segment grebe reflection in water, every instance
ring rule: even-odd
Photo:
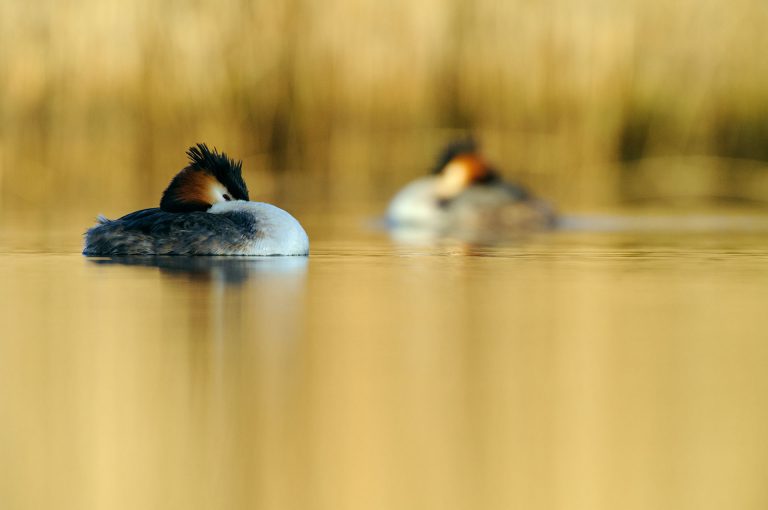
[[[115,220],[99,217],[98,224],[87,231],[83,253],[88,256],[139,255],[308,255],[309,243],[306,232],[295,218],[285,211],[271,204],[249,201],[248,191],[241,174],[242,163],[231,159],[224,153],[211,150],[203,143],[188,149],[189,164],[175,176],[163,194],[159,208],[150,208],[134,212]]]
[[[169,256],[141,256],[129,255],[104,258],[92,258],[88,261],[101,267],[130,266],[158,269],[163,275],[180,277],[190,281],[216,281],[231,285],[241,285],[250,280],[267,278],[271,281],[278,277],[282,283],[304,278],[307,269],[308,257],[230,257],[208,256],[181,257]]]

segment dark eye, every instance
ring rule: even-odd
[[[230,195],[228,194],[224,194],[223,197],[225,200],[226,201],[231,201],[232,199]]]

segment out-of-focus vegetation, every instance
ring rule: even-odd
[[[299,183],[295,197],[324,197],[335,201],[381,199],[407,180],[425,171],[441,143],[470,130],[482,140],[489,156],[502,169],[562,204],[575,207],[658,198],[703,197],[768,200],[768,5],[763,0],[675,1],[548,0],[539,2],[480,0],[424,0],[420,1],[332,0],[154,2],[149,0],[0,2],[0,198],[4,204],[37,206],[51,199],[74,203],[86,196],[144,203],[156,197],[169,176],[182,165],[185,146],[203,140],[244,159],[253,195],[279,194],[285,181]]]

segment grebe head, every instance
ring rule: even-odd
[[[485,162],[479,154],[477,145],[472,138],[452,142],[445,148],[438,159],[438,163],[432,172],[438,176],[437,191],[438,199],[442,201],[449,201],[471,185],[476,184],[491,183],[498,179],[496,172]]]
[[[215,148],[211,150],[204,144],[200,143],[186,151],[191,163],[174,177],[164,192],[160,204],[161,209],[168,212],[180,212],[203,211],[207,210],[215,203],[233,200],[249,200],[248,190],[241,174],[242,162],[232,160],[224,153],[219,153]]]

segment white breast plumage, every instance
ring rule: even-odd
[[[268,203],[245,201],[216,202],[207,212],[211,214],[225,214],[234,212],[245,213],[252,216],[256,225],[256,232],[254,236],[243,241],[242,248],[238,254],[243,255],[307,255],[309,251],[309,241],[306,232],[297,220],[286,211]]]

